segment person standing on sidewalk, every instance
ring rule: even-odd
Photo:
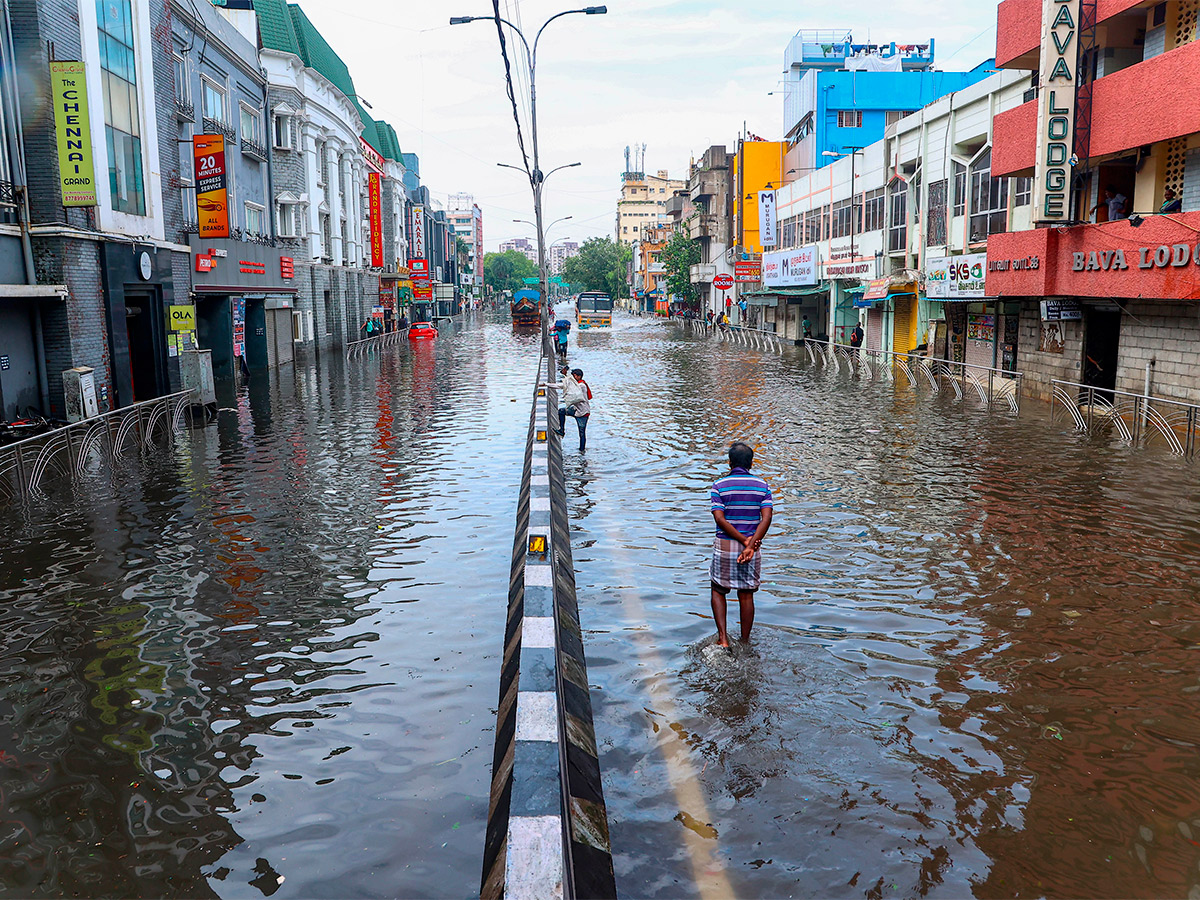
[[[592,392],[584,379],[582,370],[577,368],[564,375],[560,395],[559,417],[560,421],[559,434],[565,435],[565,420],[568,415],[576,419],[580,443],[579,448],[582,453],[586,448],[586,429],[590,411],[589,402],[592,398]]]
[[[726,625],[728,595],[731,590],[736,592],[740,607],[741,642],[748,643],[754,619],[754,595],[761,583],[761,544],[771,524],[773,516],[773,500],[769,484],[750,472],[754,456],[753,448],[742,442],[734,442],[728,451],[730,473],[714,483],[710,492],[711,510],[716,526],[710,573],[712,610],[717,630],[717,646],[729,647]]]

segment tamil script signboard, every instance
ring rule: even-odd
[[[987,265],[987,257],[985,253],[943,257],[930,257],[927,263],[925,272],[926,294],[930,299],[949,300],[967,300],[986,297],[985,284]]]
[[[817,285],[817,248],[815,244],[809,246],[762,254],[762,281],[765,287],[807,286]]]
[[[51,93],[53,98],[62,206],[67,207],[97,206],[96,188],[93,167],[85,72],[83,61],[50,61]]]
[[[758,283],[761,279],[761,261],[757,260],[750,260],[748,261],[738,261],[734,263],[734,278],[737,283]]]

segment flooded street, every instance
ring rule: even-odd
[[[670,325],[618,317],[613,330],[573,334],[571,358],[596,392],[585,458],[568,421],[564,453],[578,591],[619,892],[628,897],[1184,896],[1200,891],[1199,579],[1200,494],[1194,469],[1174,458],[1077,436],[1050,424],[1036,402],[1013,415],[813,367],[791,347],[779,355],[717,343]],[[211,425],[106,484],[84,483],[0,524],[0,896],[465,897],[478,894],[516,499],[537,347],[497,315],[445,328],[435,345],[261,373]],[[752,646],[714,653],[706,572],[713,528],[706,495],[732,439],[749,440],[776,499]]]

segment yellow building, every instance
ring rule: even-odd
[[[734,244],[751,253],[761,253],[764,249],[759,242],[759,222],[758,191],[780,188],[783,182],[784,159],[787,148],[786,142],[756,141],[740,141],[734,158],[732,174],[733,184]]]
[[[629,245],[638,240],[650,229],[667,223],[666,205],[676,190],[686,189],[686,181],[669,179],[667,170],[659,170],[655,176],[639,172],[625,172],[622,176],[621,196],[617,205],[616,228],[616,238],[619,243]]]

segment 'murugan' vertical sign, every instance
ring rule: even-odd
[[[1033,200],[1037,220],[1044,222],[1071,222],[1071,179],[1073,166],[1078,46],[1078,28],[1081,0],[1043,0],[1043,42],[1041,47],[1037,145]]]

